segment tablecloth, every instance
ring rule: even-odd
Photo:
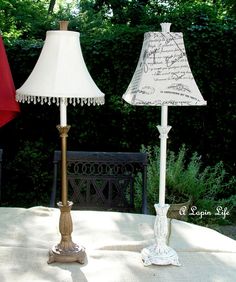
[[[157,281],[164,282],[178,281],[211,282],[236,282],[236,241],[210,229],[192,224],[176,220],[169,220],[169,229],[168,244],[177,251],[181,266],[162,266],[152,265],[147,267],[143,266],[140,253],[141,249],[154,243],[154,235],[153,228],[155,217],[150,215],[135,214],[112,212],[84,211],[71,211],[74,229],[72,235],[73,241],[82,245],[86,248],[87,258],[85,264],[71,263],[57,263],[47,264],[48,256],[48,250],[54,245],[60,241],[59,224],[60,210],[44,207],[34,207],[29,209],[19,208],[2,208],[0,210],[0,281],[20,281],[24,282],[41,281],[82,282],[86,281],[103,282],[147,282]]]

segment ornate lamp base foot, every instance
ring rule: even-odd
[[[141,252],[141,254],[144,266],[148,266],[152,264],[161,265],[167,265],[171,264],[176,266],[180,266],[180,264],[178,260],[178,256],[176,252],[171,248],[167,246],[160,248],[155,244],[143,249]]]
[[[49,252],[49,257],[48,264],[55,262],[68,263],[73,262],[77,262],[82,264],[85,262],[86,256],[85,248],[76,244],[74,244],[74,248],[71,250],[63,251],[65,250],[60,249],[59,245],[54,246]]]

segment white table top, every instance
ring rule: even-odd
[[[55,281],[68,282],[72,281],[117,282],[155,281],[166,282],[176,281],[197,282],[216,282],[220,281],[225,282],[236,281],[236,241],[229,238],[213,230],[184,222],[173,220],[169,221],[170,227],[169,244],[178,254],[181,267],[152,265],[147,267],[143,266],[140,253],[141,249],[154,243],[153,223],[156,217],[146,215],[110,212],[80,211],[72,211],[74,230],[72,236],[74,242],[82,245],[86,248],[87,262],[83,265],[76,263],[59,263],[47,264],[49,249],[60,241],[59,224],[60,210],[44,207],[34,207],[29,209],[17,208],[0,208],[0,281]]]

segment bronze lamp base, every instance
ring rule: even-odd
[[[85,248],[76,244],[72,241],[71,234],[73,230],[73,228],[71,216],[70,211],[73,204],[73,203],[68,201],[66,206],[63,206],[61,201],[58,203],[61,213],[59,223],[59,228],[61,235],[61,239],[60,243],[55,246],[53,246],[51,250],[49,252],[49,257],[48,264],[55,262],[77,262],[83,264],[85,261],[86,257]]]

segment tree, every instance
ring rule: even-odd
[[[58,28],[58,20],[67,17],[70,21],[69,29],[81,32],[81,45],[86,64],[93,78],[99,87],[106,95],[106,104],[102,107],[71,107],[69,112],[73,133],[70,138],[70,149],[75,150],[85,150],[136,151],[140,149],[141,144],[148,145],[156,145],[158,138],[156,124],[159,119],[159,109],[155,107],[133,107],[124,102],[121,97],[130,81],[136,66],[142,44],[144,31],[160,30],[159,23],[165,21],[173,22],[171,31],[183,31],[186,49],[193,74],[204,97],[208,102],[208,106],[193,111],[190,107],[170,107],[170,123],[173,127],[169,141],[169,148],[176,152],[183,142],[187,144],[190,152],[196,151],[202,155],[202,160],[207,164],[214,164],[219,161],[224,161],[228,171],[235,173],[235,142],[234,138],[235,108],[235,86],[236,81],[234,67],[236,56],[234,49],[235,27],[236,23],[232,13],[226,5],[231,0],[217,0],[213,6],[213,0],[203,1],[172,0],[126,1],[117,1],[100,0],[100,8],[95,9],[96,0],[86,0],[74,1],[71,9],[66,5],[58,7],[59,0],[52,14],[48,14],[49,1],[45,0],[5,0],[0,2],[0,27],[3,32],[5,44],[16,87],[20,87],[32,70],[41,50],[46,30]],[[4,152],[14,158],[16,153],[24,154],[25,140],[29,141],[30,148],[34,148],[36,141],[40,140],[40,151],[46,153],[49,165],[52,151],[58,147],[57,133],[52,131],[58,121],[58,108],[44,106],[43,111],[41,105],[21,105],[22,113],[13,123],[0,130],[0,147],[4,147]],[[16,175],[17,168],[14,162],[8,174]],[[111,2],[117,16],[111,14]],[[24,174],[33,175],[29,167]],[[27,152],[26,159],[31,157],[31,152]],[[112,134],[107,132],[108,128],[112,129]],[[15,177],[15,186],[19,185]],[[139,11],[140,17],[135,18]],[[45,173],[51,173],[49,168]]]
[[[37,1],[27,0],[22,1],[14,0],[5,0],[0,2],[0,29],[5,37],[16,38],[27,38],[32,37],[36,38],[45,30],[45,26],[48,24],[49,20],[47,16],[47,7],[46,0]]]
[[[118,24],[123,24],[130,23],[132,24],[141,22],[141,19],[144,13],[144,8],[149,2],[149,0],[135,0],[131,1],[127,0],[96,0],[94,6],[95,11],[99,11],[103,9],[108,16],[111,17],[112,22]]]
[[[54,8],[56,3],[56,0],[50,0],[49,4],[48,13],[53,13]]]

